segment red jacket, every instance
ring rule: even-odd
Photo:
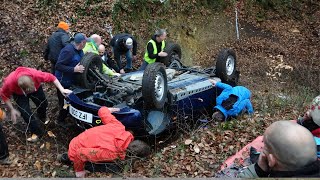
[[[126,150],[128,146],[134,139],[133,135],[129,132],[125,130],[125,126],[120,122],[112,115],[107,107],[103,107],[99,109],[98,114],[102,121],[103,125],[91,128],[83,132],[76,137],[72,139],[69,145],[68,155],[71,161],[72,160],[74,164],[74,168],[76,172],[83,171],[85,162],[111,162],[118,159],[125,160]]]
[[[42,82],[52,82],[56,80],[56,77],[50,73],[40,71],[32,68],[22,67],[18,67],[15,71],[11,72],[4,80],[2,86],[0,90],[0,95],[3,101],[7,101],[11,96],[12,94],[23,95],[23,93],[21,89],[18,85],[18,80],[20,76],[26,75],[30,77],[31,77],[34,82],[36,90],[39,88]]]

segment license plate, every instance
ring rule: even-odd
[[[83,111],[79,110],[75,108],[70,105],[69,108],[69,113],[75,118],[81,121],[87,122],[88,123],[92,123],[93,115],[91,113],[87,113]]]

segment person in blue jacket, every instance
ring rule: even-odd
[[[248,89],[242,86],[237,86],[233,87],[227,84],[221,82],[217,82],[213,80],[210,80],[211,83],[218,88],[222,90],[221,94],[216,98],[216,105],[214,108],[214,112],[212,116],[212,119],[221,121],[226,120],[230,117],[235,117],[245,112],[248,112],[249,114],[253,114],[253,109],[252,105],[250,101],[251,93]]]
[[[59,55],[58,60],[55,67],[56,68],[55,73],[55,75],[60,82],[63,87],[66,88],[70,88],[73,84],[74,86],[74,79],[76,74],[79,73],[83,73],[85,69],[83,65],[80,65],[80,61],[84,54],[82,49],[84,48],[87,41],[87,39],[85,35],[81,33],[77,33],[74,38],[74,41],[64,47],[61,51]],[[57,92],[59,103],[60,111],[56,123],[62,126],[64,126],[65,122],[65,118],[67,117],[68,111],[63,108],[64,104],[64,97],[58,89]]]

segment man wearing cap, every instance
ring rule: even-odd
[[[160,62],[160,58],[162,57],[166,57],[168,55],[165,51],[164,53],[165,44],[165,40],[167,36],[166,30],[164,29],[158,29],[147,44],[146,51],[144,55],[144,59],[143,63],[139,69],[139,70],[143,70],[148,66],[146,65],[151,64],[155,62]]]
[[[69,25],[66,23],[62,21],[58,23],[58,30],[52,34],[49,38],[44,54],[44,56],[45,60],[49,60],[51,63],[51,71],[53,75],[55,72],[55,65],[58,59],[58,57],[62,48],[66,46],[68,44],[70,37],[68,33],[69,29]]]
[[[123,34],[118,34],[113,37],[110,43],[111,48],[112,47],[114,55],[114,58],[117,64],[118,68],[119,70],[120,68],[120,73],[124,73],[126,71],[131,71],[132,69],[132,59],[135,60],[136,60],[137,48],[137,43],[135,39],[132,35],[125,33],[121,33]],[[124,70],[121,65],[121,55],[125,55],[127,60],[127,63]],[[131,54],[131,50],[132,48],[132,52]]]
[[[57,78],[61,83],[64,88],[70,88],[74,83],[74,78],[77,73],[83,73],[85,68],[84,67],[84,66],[79,64],[81,59],[82,58],[84,54],[82,49],[84,48],[87,41],[87,39],[85,35],[81,33],[77,33],[74,38],[74,41],[73,41],[62,49],[55,67],[56,68],[55,75]],[[64,105],[64,96],[59,92],[61,91],[57,91],[59,102],[60,111],[59,114],[57,121],[58,124],[64,126],[65,122],[65,119],[68,113],[63,107]]]

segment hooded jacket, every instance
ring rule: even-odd
[[[223,90],[221,94],[216,98],[216,106],[213,108],[217,109],[222,112],[226,120],[229,116],[238,116],[243,110],[247,110],[249,114],[253,114],[253,109],[252,105],[250,101],[251,92],[246,88],[242,86],[239,86],[233,87],[229,85],[224,83],[218,82],[217,84],[216,82],[216,87],[221,89]],[[227,99],[228,99],[231,94],[237,96],[238,98],[230,110],[226,110],[226,109],[222,107],[222,102]]]
[[[93,162],[111,162],[117,159],[125,160],[126,150],[128,146],[134,139],[133,135],[129,132],[125,130],[125,126],[120,122],[112,115],[107,107],[103,107],[99,109],[98,114],[101,120],[104,125],[99,126],[91,128],[78,135],[77,137],[73,138],[69,145],[69,149],[68,154],[70,160],[74,162],[74,168],[76,172],[84,171],[84,166],[86,161]]]

